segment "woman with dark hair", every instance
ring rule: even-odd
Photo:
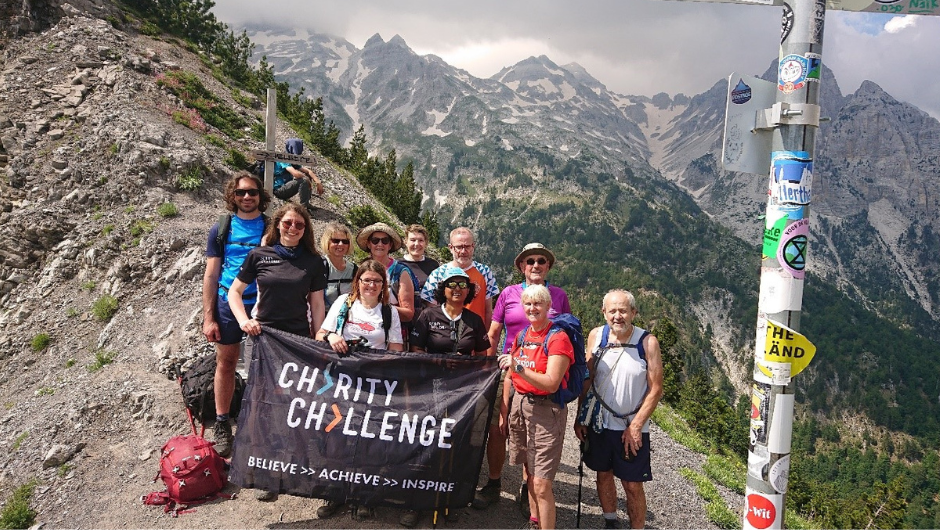
[[[464,306],[470,303],[476,294],[476,289],[466,272],[456,266],[446,265],[441,279],[433,293],[437,305],[425,307],[418,316],[410,336],[410,350],[414,352],[438,354],[456,354],[485,356],[490,347],[487,330],[482,318]],[[419,511],[406,509],[400,517],[400,524],[409,528],[416,526],[420,516]]]
[[[392,351],[403,351],[401,324],[397,309],[389,304],[389,292],[385,267],[375,260],[367,259],[360,264],[353,278],[351,293],[340,295],[330,308],[316,336],[317,340],[327,341],[335,352],[346,355],[350,349],[346,341],[364,340],[367,347]],[[316,511],[319,518],[327,518],[333,516],[345,506],[345,502],[329,500]],[[374,510],[370,507],[361,505],[353,507],[353,516],[358,519],[370,519],[374,517]]]
[[[297,203],[286,203],[276,211],[262,240],[266,243],[250,251],[229,291],[229,305],[241,329],[250,336],[259,336],[264,326],[311,338],[323,321],[325,308],[323,291],[326,285],[326,267],[321,256],[317,253],[311,228],[311,220],[305,208]],[[254,309],[255,317],[247,313],[243,299],[245,288],[256,280],[258,288],[258,298]],[[263,501],[275,501],[279,495],[276,491],[258,491],[257,499]]]
[[[349,294],[340,295],[330,308],[316,336],[318,340],[328,341],[335,352],[344,354],[348,352],[347,342],[365,338],[366,346],[375,349],[383,349],[391,351],[403,351],[403,341],[401,337],[401,323],[397,309],[389,303],[388,284],[385,267],[375,260],[365,260],[359,267],[353,279],[352,289]],[[383,306],[390,308],[383,311]]]
[[[434,297],[438,305],[426,308],[419,317],[411,334],[411,352],[456,353],[467,355],[485,355],[490,346],[484,323],[480,317],[465,307],[475,297],[475,286],[464,271],[457,267],[447,266],[441,281],[434,292]]]
[[[331,306],[341,294],[347,294],[351,292],[353,279],[358,267],[347,258],[354,253],[351,244],[352,236],[350,229],[342,223],[333,222],[326,225],[320,240],[320,248],[326,258],[326,263],[329,269],[328,280],[325,296],[327,307]]]
[[[250,251],[229,291],[229,301],[231,309],[243,331],[252,336],[259,335],[265,326],[304,336],[311,337],[323,321],[325,308],[323,293],[326,283],[326,268],[315,247],[310,218],[305,208],[295,203],[286,203],[276,211],[263,239],[267,243]],[[259,295],[254,319],[247,314],[242,298],[245,287],[257,280]],[[308,310],[311,316],[308,321]]]

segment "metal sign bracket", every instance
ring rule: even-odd
[[[756,117],[755,130],[771,130],[781,125],[794,125],[818,127],[820,122],[820,106],[815,104],[777,102],[771,107],[757,112]]]

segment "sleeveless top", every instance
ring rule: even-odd
[[[648,387],[647,372],[647,363],[645,359],[640,359],[639,352],[635,346],[606,348],[598,360],[599,341],[592,354],[597,361],[595,372],[595,389],[603,401],[620,414],[628,414],[637,408],[646,395]],[[601,411],[604,428],[612,430],[625,430],[627,426],[625,419],[617,417],[601,406]],[[644,329],[634,326],[633,332],[627,344],[635,345],[645,333]],[[649,420],[643,426],[642,432],[649,432]],[[614,338],[612,334],[609,340]]]

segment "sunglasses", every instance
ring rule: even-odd
[[[256,188],[250,189],[238,189],[234,190],[234,194],[239,197],[243,197],[247,195],[252,197],[256,197],[260,194],[260,190]]]
[[[347,245],[350,243],[350,239],[343,239],[331,238],[330,241],[332,244],[341,245]]]
[[[304,221],[299,221],[281,220],[281,226],[286,229],[290,229],[292,227],[298,230],[303,230],[306,225]]]
[[[541,265],[545,265],[548,261],[545,257],[540,257],[536,259],[534,258],[529,258],[526,260],[526,264],[530,266],[532,266],[536,264]]]
[[[370,243],[374,245],[378,244],[387,245],[391,243],[391,236],[381,237],[376,237],[374,236],[369,239]]]
[[[466,281],[449,281],[444,284],[446,288],[455,289],[459,288],[462,289],[467,289],[470,283]]]

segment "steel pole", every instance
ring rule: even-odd
[[[768,123],[774,125],[762,261],[754,365],[744,529],[784,528],[785,498],[789,473],[794,403],[792,380],[810,361],[815,350],[799,333],[808,236],[815,142],[819,121],[819,98],[823,31],[826,7],[825,0],[787,0],[783,15],[776,104],[763,114]]]

